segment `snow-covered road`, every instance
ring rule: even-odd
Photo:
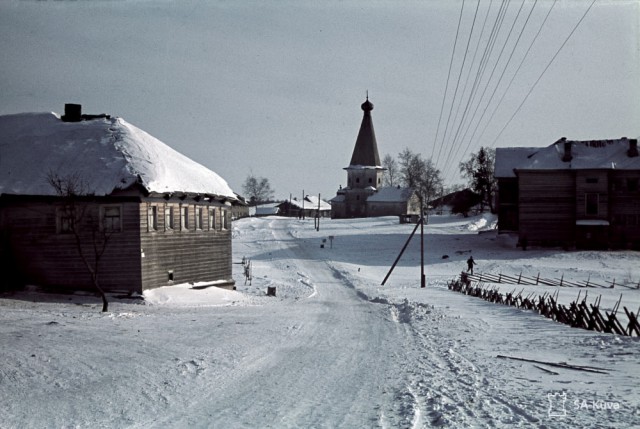
[[[457,256],[456,249],[476,249],[482,266],[518,264],[513,251],[489,236],[481,236],[446,220],[429,226],[428,284],[426,289],[418,288],[415,243],[383,288],[379,284],[411,228],[391,220],[326,221],[319,233],[306,221],[277,218],[241,220],[234,225],[234,260],[252,259],[253,284],[244,284],[240,265],[234,274],[239,292],[173,286],[152,291],[144,305],[139,301],[113,300],[108,314],[100,313],[98,299],[75,296],[48,296],[49,302],[36,302],[28,295],[0,296],[0,428],[113,428],[301,428],[543,427],[552,428],[595,427],[640,427],[638,406],[640,375],[640,343],[637,338],[600,334],[556,324],[536,314],[493,304],[447,290],[443,278],[457,272],[466,255]],[[558,368],[496,357],[502,355],[602,368],[606,374]],[[600,253],[609,273],[624,271],[637,253]],[[545,272],[545,264],[558,262],[552,252],[527,253],[527,263]],[[562,257],[578,274],[595,275],[586,264],[566,253]],[[320,248],[321,239],[335,235],[334,248]],[[624,288],[625,302],[634,303],[637,291]],[[276,287],[277,297],[266,297],[266,287]],[[634,269],[625,274],[635,282],[639,273]],[[439,258],[442,252],[451,253],[453,262]],[[207,293],[217,297],[209,306]]]

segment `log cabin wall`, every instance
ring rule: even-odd
[[[519,236],[520,240],[526,239],[528,243],[535,245],[562,246],[573,246],[575,239],[574,234],[575,230],[576,214],[575,178],[572,171],[543,171],[521,170],[518,172],[519,206],[518,214],[519,224]]]
[[[608,173],[606,170],[578,170],[575,172],[576,182],[575,190],[576,194],[576,219],[608,220],[609,214],[609,196]]]
[[[143,289],[147,289],[188,282],[225,282],[224,286],[233,288],[232,272],[231,215],[230,208],[217,203],[190,200],[178,201],[167,201],[151,199],[140,204],[140,223]]]
[[[611,240],[612,247],[619,248],[630,248],[640,251],[640,172],[627,170],[615,170],[610,173],[609,188],[609,204]]]
[[[498,184],[497,203],[499,220],[498,227],[500,232],[517,232],[519,228],[518,211],[518,183],[517,178],[498,178]]]
[[[74,234],[60,231],[60,210],[63,205],[51,199],[41,201],[26,198],[3,203],[0,209],[2,213],[0,224],[5,240],[5,252],[11,254],[12,264],[10,276],[16,279],[22,284],[34,285],[47,288],[91,290],[93,286],[90,275],[79,253]],[[121,230],[109,234],[107,247],[99,265],[98,278],[101,287],[106,291],[141,292],[139,202],[104,200],[99,202],[78,203],[78,207],[84,210],[81,238],[83,252],[92,264],[94,252],[92,234],[88,224],[99,218],[100,210],[106,207],[117,207],[120,213]]]

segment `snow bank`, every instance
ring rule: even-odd
[[[202,289],[190,284],[180,284],[178,285],[168,286],[145,291],[143,295],[146,302],[152,305],[159,305],[175,307],[207,307],[233,305],[245,301],[245,295],[239,292],[231,290],[219,288],[214,286]]]

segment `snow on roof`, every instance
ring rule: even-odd
[[[494,176],[500,178],[515,177],[514,169],[519,168],[527,163],[530,156],[542,148],[524,147],[508,147],[506,148],[496,148],[495,155],[495,165]]]
[[[611,140],[569,141],[561,139],[546,148],[496,148],[495,171],[495,177],[515,177],[514,169],[522,170],[607,169],[640,170],[640,156],[632,157],[628,155],[631,140],[624,138]],[[566,162],[562,160],[565,153],[565,143],[569,143],[571,147],[571,160]]]
[[[318,209],[318,197],[312,196],[306,196],[304,200],[304,209]],[[320,210],[331,210],[331,205],[324,201],[325,200],[320,200]],[[290,202],[292,206],[299,208],[303,208],[303,203],[301,200],[293,199]]]
[[[138,182],[150,193],[181,193],[208,194],[236,200],[236,196],[224,179],[214,172],[181,154],[147,133],[119,118],[101,118],[78,122],[63,122],[57,113],[25,113],[21,114],[0,116],[0,193],[30,195],[55,195],[55,191],[47,181],[47,174],[54,173],[61,177],[75,175],[85,182],[89,190],[96,195],[108,195],[118,189],[125,189]]]
[[[259,205],[255,207],[255,215],[274,215],[278,214],[280,209],[279,208],[276,202],[272,204],[267,204]]]
[[[399,187],[383,187],[378,189],[376,193],[372,195],[367,198],[367,202],[405,202],[410,199],[414,192],[413,188]]]
[[[609,222],[605,220],[595,219],[586,219],[582,220],[578,220],[576,221],[576,225],[581,226],[609,226],[610,224]]]

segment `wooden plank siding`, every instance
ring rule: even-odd
[[[161,202],[151,200],[140,204],[140,217],[142,268],[142,288],[146,289],[187,282],[211,282],[228,281],[226,286],[233,288],[231,252],[230,208],[217,203],[197,202]],[[149,214],[152,207],[156,207],[157,218],[156,229],[152,225],[152,218]],[[166,209],[172,210],[174,218],[174,227],[170,227]],[[187,227],[183,229],[184,222],[182,218],[186,207],[188,215]],[[202,225],[197,222],[198,209],[202,209]],[[226,227],[222,223],[226,216]]]
[[[226,287],[233,287],[232,272],[231,216],[230,207],[218,203],[189,201],[169,202],[158,198],[152,199],[136,197],[122,200],[105,198],[97,202],[79,202],[77,207],[86,207],[82,229],[82,243],[85,254],[93,261],[93,243],[89,219],[100,219],[101,208],[118,206],[120,210],[121,230],[110,233],[107,247],[99,265],[99,281],[102,288],[109,292],[142,292],[147,289],[185,282],[226,282]],[[3,261],[3,268],[12,271],[6,277],[24,284],[30,284],[48,288],[79,290],[93,288],[90,275],[79,254],[74,235],[60,231],[60,212],[62,204],[51,199],[40,201],[36,198],[23,201],[3,202],[0,208],[0,230],[3,241],[2,251]],[[180,207],[186,207],[188,212],[188,228],[181,229]],[[170,228],[165,213],[165,207],[170,207],[174,214],[174,228]],[[156,207],[155,229],[150,223],[149,207]],[[202,209],[202,225],[195,222],[199,207]],[[173,271],[173,280],[169,280],[169,271]]]
[[[523,170],[518,172],[519,203],[518,218],[520,239],[526,239],[528,243],[536,245],[553,245],[572,246],[575,239],[574,235],[576,218],[575,209],[576,202],[575,191],[575,178],[572,172],[562,171],[539,171]]]
[[[516,232],[519,230],[518,207],[518,182],[517,178],[498,178],[498,187],[497,202],[499,223],[498,224],[498,228],[500,232]]]
[[[609,204],[611,229],[610,234],[611,243],[612,247],[621,248],[632,248],[640,251],[640,182],[640,174],[636,171],[617,170],[612,172],[609,182],[610,195]]]
[[[608,220],[609,214],[609,197],[608,172],[605,170],[579,170],[575,172],[576,181],[575,179],[576,207],[576,219]],[[597,195],[597,209],[595,214],[587,212],[587,195]]]
[[[13,274],[24,283],[53,288],[89,289],[93,287],[89,273],[79,254],[74,235],[58,233],[57,212],[61,206],[55,203],[24,202],[2,207],[2,227],[15,265]],[[140,290],[141,280],[139,238],[139,203],[122,202],[117,204],[121,207],[122,231],[110,234],[108,245],[99,266],[99,281],[104,290],[131,291]],[[84,253],[92,262],[94,253],[90,229],[86,228],[81,238]],[[85,217],[93,216],[96,218],[101,204],[95,203],[82,203],[87,207]]]

